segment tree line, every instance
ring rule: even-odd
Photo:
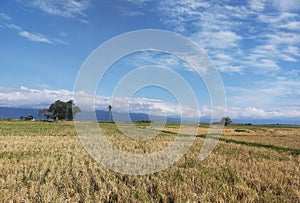
[[[81,112],[80,108],[77,106],[75,104],[73,100],[66,101],[66,102],[59,100],[57,100],[49,106],[49,108],[40,109],[39,112],[39,116],[45,117],[48,121],[49,120],[51,119],[55,121],[62,120],[73,120],[76,114],[76,113]]]

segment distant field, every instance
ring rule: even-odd
[[[125,175],[111,171],[94,161],[83,148],[78,138],[72,122],[60,122],[56,123],[40,122],[0,121],[0,202],[122,202],[215,202],[300,202],[300,127],[295,126],[257,125],[248,126],[244,125],[227,126],[224,130],[219,143],[211,155],[201,163],[198,158],[208,126],[200,126],[195,142],[187,154],[171,167],[163,171],[151,175],[137,176]],[[178,129],[178,124],[167,124],[164,129],[152,129],[156,130],[164,130],[156,138],[146,141],[137,142],[121,134],[113,123],[100,123],[108,140],[120,149],[137,154],[151,153],[162,149],[172,142]],[[137,124],[145,128],[147,124]]]

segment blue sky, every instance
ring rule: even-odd
[[[66,100],[72,98],[73,86],[80,67],[93,50],[106,41],[120,34],[140,29],[161,29],[176,32],[196,42],[204,49],[219,71],[226,91],[227,105],[226,109],[227,115],[234,119],[242,119],[249,122],[258,119],[272,119],[300,123],[300,5],[299,0],[260,0],[238,1],[226,0],[222,1],[186,0],[102,0],[98,1],[86,0],[30,0],[26,1],[16,0],[2,0],[0,6],[0,106],[23,107],[34,107],[39,108],[47,106],[56,99]],[[170,67],[189,80],[194,89],[201,88],[197,95],[200,101],[201,115],[206,116],[210,114],[211,108],[207,92],[203,83],[198,77],[186,68],[184,63],[167,54],[144,52],[128,57],[116,63],[112,68],[111,73],[99,88],[97,108],[104,109],[110,102],[110,98],[115,82],[122,77],[120,69],[126,67],[156,64],[160,64]],[[147,88],[135,94],[135,99],[123,98],[118,98],[119,103],[115,108],[121,110],[130,101],[136,104],[134,111],[139,112],[153,112],[158,115],[166,112],[171,115],[177,115],[179,107],[175,98],[165,91],[157,88]]]

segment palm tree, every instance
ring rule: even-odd
[[[112,105],[110,105],[108,106],[109,114],[109,121],[112,121],[112,117],[111,119],[112,116],[111,114],[112,106]]]

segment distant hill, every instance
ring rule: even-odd
[[[37,120],[44,120],[45,118],[38,115],[39,109],[23,108],[18,108],[0,107],[0,118],[5,118],[18,119],[22,116],[27,116],[31,115]],[[260,119],[255,118],[251,119],[232,119],[234,123],[242,123],[263,124],[295,124],[300,125],[300,118],[288,119]],[[129,113],[130,119],[134,122],[142,120],[149,120],[149,115],[141,113]],[[98,121],[109,121],[109,116],[108,111],[96,110],[96,117]],[[94,118],[88,118],[88,116],[83,113],[80,113],[75,117],[79,120],[94,120]],[[126,113],[116,113],[116,114],[120,121],[129,121]],[[151,116],[151,120],[158,122],[164,121],[164,117],[158,116]],[[172,117],[168,117],[167,120],[169,122],[181,122],[181,118]],[[201,118],[200,122],[210,122],[210,118]],[[183,122],[189,122],[188,120]]]
[[[38,115],[39,109],[21,108],[14,108],[4,107],[0,107],[0,118],[5,118],[18,119],[22,116],[27,116],[32,115],[36,120],[43,119],[45,118],[41,117]]]
[[[5,118],[18,119],[22,116],[27,116],[31,115],[37,120],[43,120],[46,118],[38,116],[39,110],[40,109],[22,108],[18,108],[0,107],[0,118]],[[144,120],[150,120],[149,115],[141,113],[129,113],[129,116],[130,120],[134,122]],[[109,115],[108,111],[98,110],[96,110],[96,117],[98,121],[108,121],[109,119]],[[76,117],[78,121],[79,120],[93,120],[95,119],[88,116],[88,115],[83,112],[84,113],[78,113]],[[129,121],[127,114],[128,113],[115,113],[119,121]],[[163,121],[164,121],[164,118],[159,116],[151,116],[151,120],[158,121],[156,122]],[[169,122],[179,122],[182,120],[179,118],[168,117],[167,120]]]
[[[151,118],[150,119],[149,115],[141,113],[129,113],[129,117],[127,113],[115,112],[114,113],[114,120],[121,121],[130,121],[130,120],[134,122],[144,120],[153,120],[157,122],[161,122],[165,120],[164,117],[158,116],[151,116]],[[100,110],[96,110],[96,117],[98,121],[108,121],[109,119],[109,112],[107,111]],[[94,120],[93,116],[92,118],[88,113],[80,112],[82,113],[78,113],[78,114],[76,117],[77,120]],[[180,122],[181,120],[180,118],[168,117],[167,120],[169,122]]]

